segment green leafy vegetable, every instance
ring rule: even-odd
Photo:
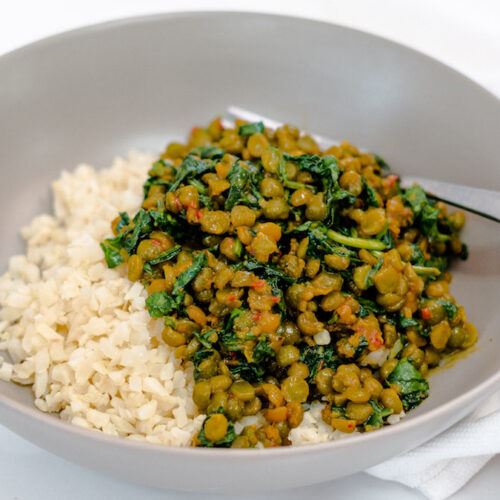
[[[213,169],[214,165],[213,161],[199,159],[191,155],[187,155],[176,172],[174,182],[170,185],[169,190],[171,192],[175,191],[181,183],[190,178],[200,175]]]
[[[362,248],[370,250],[382,250],[386,249],[386,244],[382,241],[375,239],[368,239],[353,237],[346,236],[336,231],[329,229],[326,233],[329,239],[343,245],[356,248]]]
[[[198,156],[202,159],[218,160],[222,158],[224,154],[224,150],[220,148],[213,146],[200,146],[193,149],[189,152],[189,155],[194,155]]]
[[[308,154],[296,156],[285,154],[283,159],[295,162],[300,169],[315,174],[317,178],[321,181],[325,198],[325,202],[328,208],[328,215],[325,220],[326,224],[331,224],[334,222],[336,209],[342,199],[349,205],[355,202],[356,197],[341,188],[338,181],[340,171],[339,170],[336,158],[330,155],[322,156]]]
[[[233,424],[229,423],[227,432],[224,438],[214,443],[208,440],[205,435],[204,424],[197,437],[201,446],[210,448],[217,447],[226,448],[230,447],[232,443],[236,437],[236,435]]]
[[[366,199],[366,205],[370,207],[379,207],[379,204],[375,189],[370,186],[364,177],[363,178],[363,182],[365,201]]]
[[[375,154],[374,156],[376,162],[382,170],[389,171],[391,170],[390,166],[387,163],[381,156]]]
[[[385,418],[393,413],[393,410],[385,408],[377,403],[376,401],[370,400],[369,403],[372,407],[373,411],[369,418],[364,424],[365,430],[374,430],[379,428],[383,426]]]
[[[355,350],[354,357],[355,359],[359,358],[364,351],[368,346],[369,344],[367,339],[363,336],[361,336],[359,340],[359,343]]]
[[[411,409],[417,406],[428,396],[429,384],[421,374],[406,357],[399,361],[397,366],[390,374],[387,379],[390,384],[394,384],[398,386],[401,400],[406,411]]]
[[[284,186],[290,189],[294,189],[294,190],[306,188],[314,190],[314,188],[305,184],[289,179],[286,168],[286,161],[285,156],[279,150],[275,149],[280,158],[278,166],[278,171],[277,173],[280,179]]]
[[[242,263],[244,268],[255,273],[261,277],[266,279],[269,278],[274,277],[286,283],[291,284],[295,282],[295,279],[285,273],[275,266],[271,264],[264,264],[257,261],[253,259],[248,259]]]
[[[313,381],[318,371],[324,368],[332,368],[334,371],[340,363],[338,356],[334,347],[332,346],[317,346],[308,346],[301,350],[301,355],[300,360],[308,366],[309,372],[308,380],[309,382]]]
[[[235,319],[245,312],[244,310],[239,308],[234,308],[231,312],[222,330],[219,335],[219,339],[223,347],[229,351],[237,351],[241,350],[242,346],[242,340],[237,337],[235,333],[233,328]]]
[[[269,343],[266,339],[260,339],[254,348],[252,357],[254,362],[260,364],[269,362],[269,360],[275,357],[275,351],[271,347]]]
[[[417,319],[411,318],[407,318],[403,316],[401,316],[399,322],[400,327],[403,328],[420,328],[420,324]]]
[[[403,199],[408,203],[417,217],[420,214],[425,206],[429,203],[427,196],[424,190],[419,185],[415,185],[405,190],[405,194],[403,195]]]
[[[207,258],[204,253],[199,253],[194,257],[193,262],[187,269],[178,276],[174,284],[173,289],[171,294],[165,291],[162,291],[151,294],[146,300],[146,306],[151,316],[156,318],[166,316],[172,312],[178,310],[182,304],[185,296],[185,288],[196,276],[206,264]]]
[[[214,355],[215,350],[211,348],[204,348],[196,351],[192,358],[192,361],[195,369],[194,372],[194,377],[197,381],[200,377],[199,365],[206,359]]]
[[[129,215],[125,212],[119,212],[119,221],[115,228],[117,233],[119,234],[123,228],[124,228],[130,224],[130,219]]]
[[[205,253],[200,252],[195,256],[191,265],[183,272],[178,276],[174,284],[172,292],[174,296],[184,291],[184,289],[198,274],[201,270],[207,263],[207,257]]]
[[[250,382],[257,383],[262,381],[265,374],[265,368],[259,364],[253,363],[249,363],[243,360],[242,360],[236,365],[229,365],[228,367],[231,373],[235,377],[240,378]]]
[[[163,252],[157,257],[151,260],[144,264],[144,273],[152,273],[152,267],[161,263],[166,262],[176,257],[181,251],[182,247],[180,245],[176,245],[165,252]]]
[[[360,305],[359,316],[361,317],[365,317],[372,313],[378,315],[384,313],[384,309],[374,301],[365,297],[356,297],[356,299]]]
[[[240,126],[238,130],[239,135],[243,136],[244,137],[252,135],[256,133],[263,133],[265,129],[264,125],[262,121],[257,122],[253,123],[248,123]]]
[[[235,205],[240,204],[247,205],[253,207],[258,207],[258,201],[261,197],[258,187],[259,176],[255,167],[244,168],[238,160],[232,167],[228,175],[228,180],[230,183],[230,188],[224,206],[225,210],[231,210]]]
[[[179,307],[176,298],[165,291],[162,291],[151,294],[146,300],[146,306],[150,315],[154,318],[157,318],[168,315]]]
[[[119,236],[116,238],[110,238],[105,240],[100,243],[100,246],[103,251],[105,257],[106,263],[109,268],[114,268],[124,262],[123,258],[120,252],[121,247],[120,243],[121,239]]]
[[[169,182],[162,177],[170,170],[174,171],[173,170],[173,166],[162,158],[153,163],[152,168],[148,171],[149,177],[143,186],[143,193],[144,199],[147,198],[149,191],[150,187],[154,185],[163,185],[168,186]]]
[[[438,303],[442,306],[446,313],[447,317],[451,320],[455,318],[458,312],[458,307],[453,303],[449,301],[443,300],[439,300]]]
[[[443,242],[449,240],[449,234],[444,233],[439,220],[440,211],[435,205],[434,200],[430,200],[423,189],[419,185],[415,185],[405,190],[402,198],[412,209],[415,215],[415,224],[425,236],[427,236],[431,242]]]
[[[152,219],[151,214],[142,208],[134,217],[132,230],[124,232],[121,236],[121,246],[126,249],[129,254],[133,254],[139,242],[139,241],[150,233],[152,229]]]
[[[198,341],[199,341],[202,346],[208,349],[212,348],[212,342],[210,342],[210,339],[213,334],[216,333],[216,329],[211,329],[202,333],[200,332],[194,332],[194,335]]]

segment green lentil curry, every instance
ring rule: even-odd
[[[207,415],[200,433],[192,440],[195,446],[240,448],[289,445],[289,431],[301,423],[304,411],[312,401],[324,401],[323,420],[337,430],[345,432],[376,430],[387,423],[387,416],[414,409],[428,394],[427,372],[446,355],[469,347],[476,342],[477,332],[449,291],[451,276],[447,270],[453,257],[467,258],[467,249],[458,237],[465,220],[463,212],[448,213],[445,206],[430,199],[418,185],[405,190],[380,157],[362,152],[347,142],[321,152],[314,140],[288,124],[272,131],[259,123],[236,122],[234,128],[224,128],[217,118],[205,128],[192,128],[187,144],[171,143],[152,166],[145,184],[143,206],[133,218],[122,212],[111,224],[115,236],[101,243],[108,266],[127,265],[129,280],[140,280],[149,293],[146,305],[151,316],[165,321],[161,340],[175,349],[176,357],[194,365],[195,382],[193,397],[199,410]],[[248,415],[263,415],[263,424],[246,426],[237,436],[233,423]]]

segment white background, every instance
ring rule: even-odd
[[[3,0],[0,5],[0,55],[35,40],[63,31],[85,25],[121,17],[177,10],[210,10],[215,9],[277,12],[331,21],[381,35],[422,51],[459,70],[500,96],[500,1],[496,0],[284,0],[196,0]],[[207,496],[163,492],[118,482],[67,463],[36,448],[0,426],[0,500],[70,499],[74,500],[99,499],[113,500],[200,499]],[[395,483],[384,482],[361,473],[335,482],[285,493],[272,495],[272,499],[295,500],[306,498],[323,499],[330,498],[405,500],[424,498],[417,493]],[[496,457],[462,491],[455,495],[455,499],[499,499],[500,483],[500,457]]]

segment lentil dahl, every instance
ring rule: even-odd
[[[413,409],[428,395],[428,383],[423,375],[444,356],[470,346],[478,339],[476,330],[448,290],[451,276],[447,270],[453,257],[467,258],[467,249],[458,237],[465,220],[462,212],[448,214],[447,207],[430,199],[418,185],[404,191],[383,160],[346,142],[321,152],[314,140],[288,125],[270,131],[261,123],[236,123],[233,129],[224,129],[217,118],[205,129],[194,127],[186,144],[171,143],[153,165],[145,184],[143,208],[132,218],[121,212],[111,224],[115,237],[101,242],[108,266],[127,265],[129,280],[142,282],[149,294],[146,305],[151,316],[165,318],[162,338],[184,362],[195,365],[194,402],[208,416],[193,445],[215,447],[287,446],[289,430],[300,425],[304,409],[314,400],[324,401],[323,420],[341,432],[370,431],[383,427],[389,415]],[[245,427],[238,436],[233,424],[245,416],[261,414],[266,424]]]

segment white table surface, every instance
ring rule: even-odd
[[[72,0],[6,0],[0,4],[0,54],[35,40],[76,27],[121,17],[179,10],[210,10],[215,9],[278,12],[326,20],[372,32],[413,47],[434,57],[459,70],[500,96],[500,2],[496,0],[285,0]],[[124,500],[143,499],[195,500],[215,497],[160,491],[121,482],[78,467],[37,448],[0,426],[0,500],[57,500],[62,499],[83,500],[89,499]],[[396,483],[381,481],[362,472],[333,482],[267,496],[259,496],[259,499],[287,500],[340,498],[380,500],[402,500],[423,499],[422,495]],[[495,499],[500,498],[500,455],[490,461],[486,467],[452,498],[456,500]]]

